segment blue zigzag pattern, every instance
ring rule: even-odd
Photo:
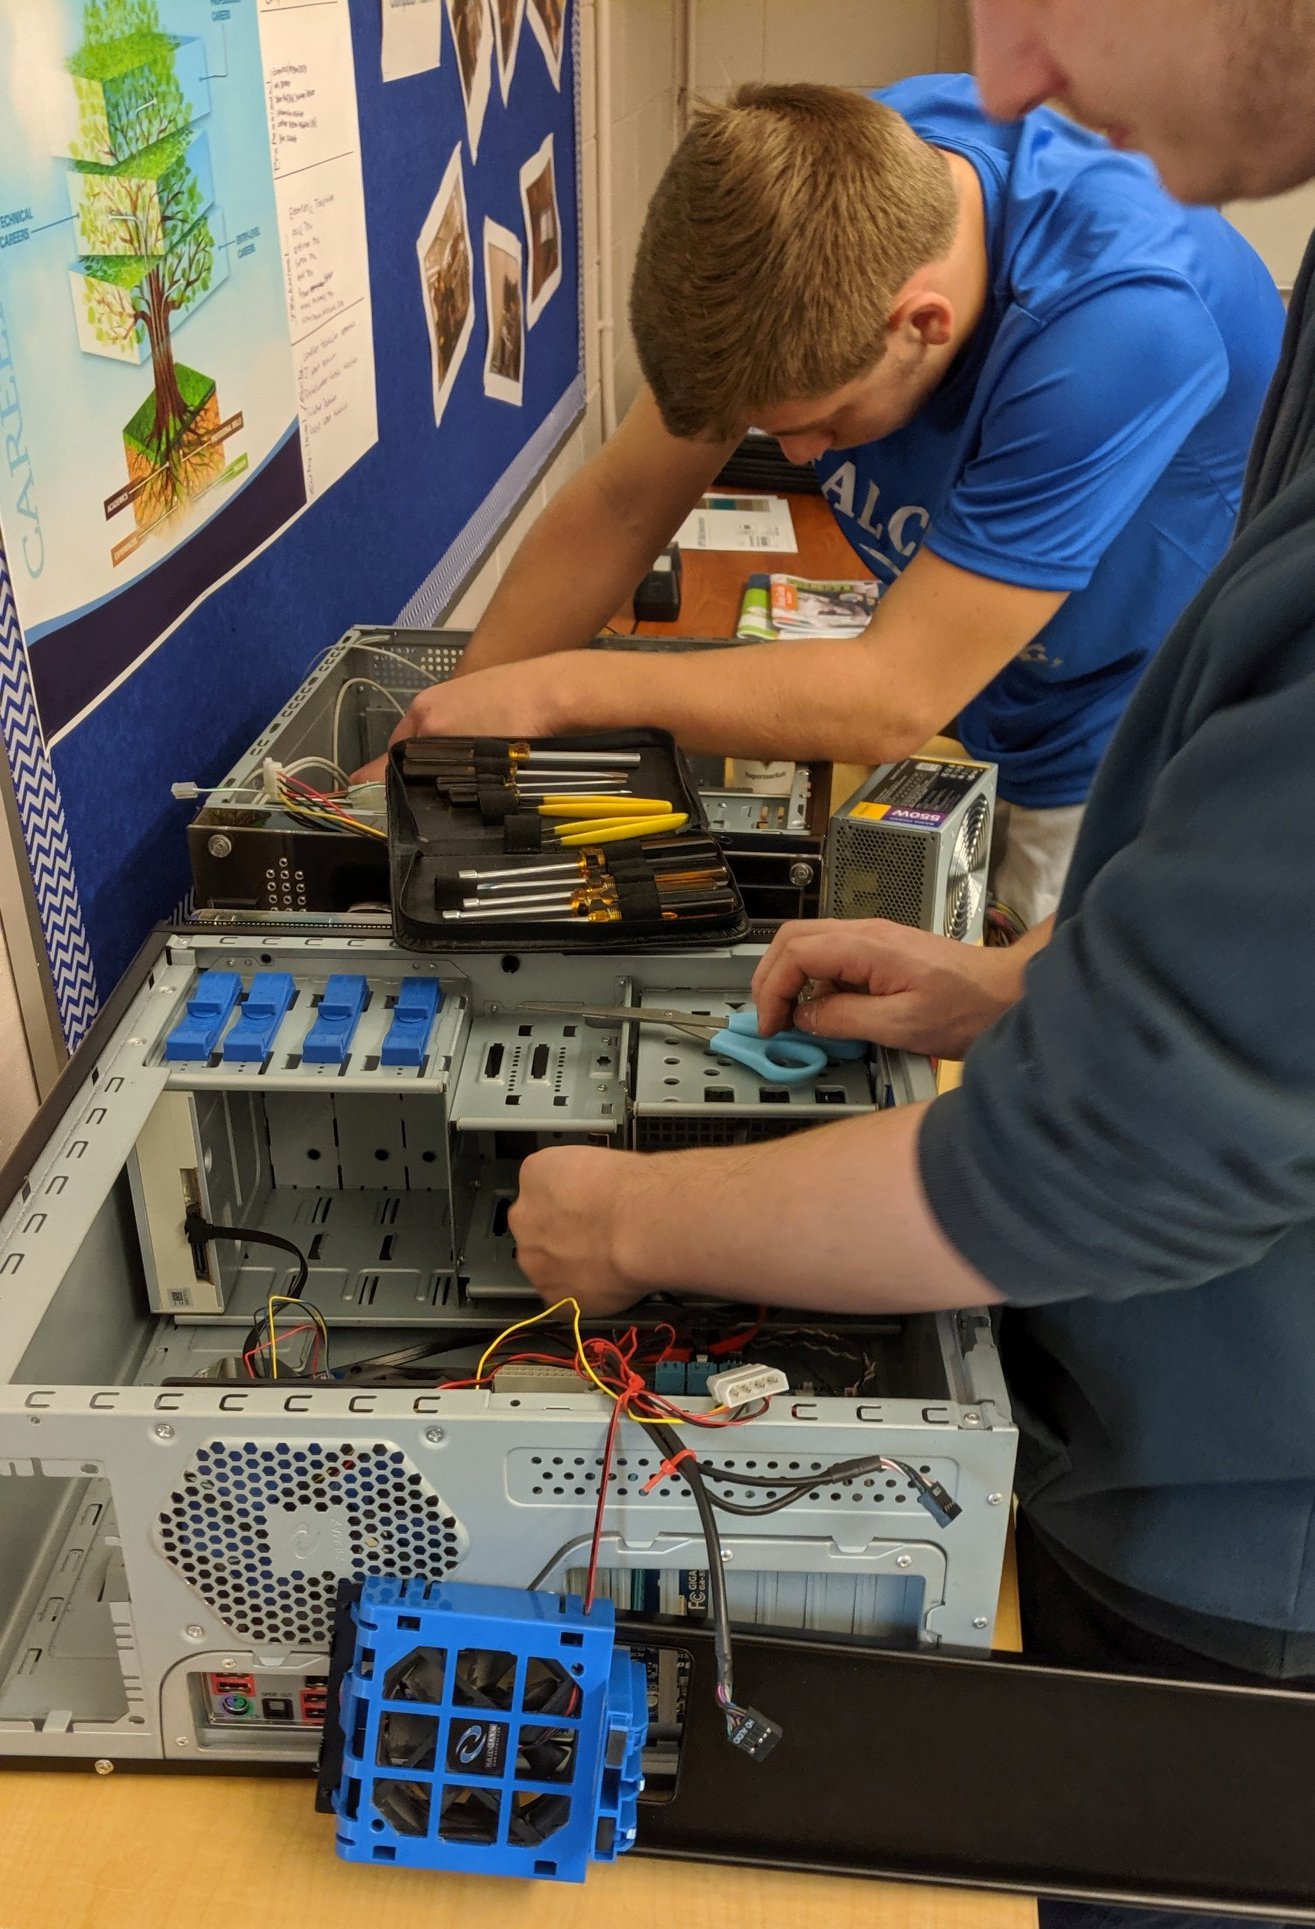
[[[7,753],[59,1012],[67,1044],[71,1051],[84,1035],[99,1004],[94,969],[80,904],[62,802],[39,722],[27,659],[3,551],[0,546],[0,732]]]

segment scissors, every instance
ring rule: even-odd
[[[628,1022],[655,1025],[699,1040],[708,1051],[746,1067],[765,1082],[787,1086],[804,1085],[821,1075],[828,1062],[859,1060],[868,1049],[863,1041],[823,1039],[790,1028],[764,1039],[759,1033],[756,1014],[751,1008],[732,1010],[723,1017],[703,1017],[684,1010],[646,1006],[573,1005],[533,1001],[518,1008],[524,1014],[548,1014],[578,1018],[592,1026],[610,1026]]]

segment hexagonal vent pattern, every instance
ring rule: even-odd
[[[200,1447],[169,1507],[158,1516],[159,1549],[233,1633],[261,1643],[325,1646],[330,1634],[338,1578],[374,1573],[439,1580],[456,1568],[466,1550],[466,1532],[404,1452],[388,1444],[216,1441]]]

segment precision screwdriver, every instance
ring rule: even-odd
[[[617,890],[617,881],[610,870],[604,868],[583,876],[520,878],[497,888],[478,886],[475,897],[463,897],[462,904],[506,902],[513,898],[522,902],[554,894],[560,895],[579,890]],[[659,872],[650,875],[659,895],[674,894],[692,887],[711,888],[729,884],[729,873],[724,865]]]
[[[588,899],[619,901],[620,893],[614,881],[605,874],[602,878],[573,885],[564,880],[555,885],[518,896],[478,897],[462,899],[462,908],[485,906],[490,910],[505,907],[519,909],[575,905]],[[692,873],[666,887],[658,880],[658,900],[669,902],[720,892],[728,902],[732,901],[730,893],[715,874]]]
[[[587,875],[592,867],[605,866],[608,855],[601,850],[586,848],[571,859],[484,870],[479,868],[462,868],[455,873],[462,882],[475,882],[478,889],[502,887],[524,878],[539,879],[561,874]],[[683,867],[695,860],[706,859],[721,865],[723,853],[715,841],[705,836],[654,838],[645,839],[637,852],[629,855],[645,860],[653,869],[672,864]]]
[[[596,900],[592,908],[575,910],[568,908],[540,910],[527,917],[523,906],[502,904],[474,909],[449,909],[442,913],[443,919],[453,921],[493,921],[519,919],[529,923],[624,921],[620,906],[609,901]],[[724,893],[722,900],[697,900],[679,909],[661,909],[657,915],[664,921],[680,921],[702,917],[724,916],[734,899]]]
[[[641,754],[636,751],[602,748],[587,750],[558,750],[534,748],[526,741],[513,741],[506,745],[505,753],[508,763],[529,765],[634,768],[641,763]],[[456,738],[414,738],[407,741],[404,751],[406,763],[418,766],[445,762],[455,764],[463,760],[473,771],[476,746],[476,740]]]

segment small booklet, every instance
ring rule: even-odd
[[[675,539],[685,550],[758,550],[786,553],[797,552],[798,547],[788,500],[784,497],[721,493],[704,495],[677,531]]]
[[[815,580],[780,574],[754,574],[747,579],[736,635],[741,638],[776,640],[795,638],[844,639],[863,634],[876,609],[881,587],[875,580]]]

